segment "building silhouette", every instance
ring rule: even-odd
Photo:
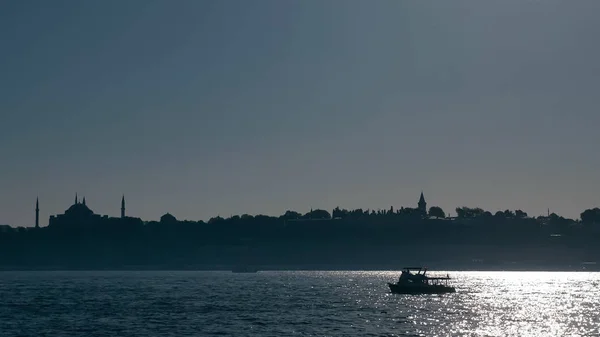
[[[49,227],[67,228],[100,226],[119,223],[121,224],[134,223],[142,223],[141,218],[125,217],[125,200],[123,195],[121,202],[121,217],[110,217],[107,215],[102,215],[96,214],[87,206],[85,196],[80,203],[76,194],[75,199],[75,203],[68,208],[63,214],[51,215],[49,221]]]
[[[424,197],[423,192],[421,192],[420,198],[418,202],[418,209],[422,214],[426,214],[427,212],[427,204]]]
[[[177,221],[176,217],[169,213],[167,213],[160,217],[160,222],[164,224],[173,224],[177,223],[178,219]]]

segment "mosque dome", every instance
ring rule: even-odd
[[[78,215],[76,216],[85,215],[92,215],[93,211],[88,208],[84,203],[78,203],[74,204],[65,211],[65,214],[72,215]]]

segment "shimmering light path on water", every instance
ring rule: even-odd
[[[0,336],[227,336],[458,336],[598,336],[600,323],[598,312],[600,308],[600,273],[508,272],[448,272],[456,278],[457,293],[444,295],[391,295],[385,282],[397,280],[398,272],[345,272],[261,272],[254,274],[236,274],[225,272],[0,272]]]

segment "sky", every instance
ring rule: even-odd
[[[73,202],[77,192],[95,213],[119,216],[121,195],[125,195],[128,215],[155,221],[168,211],[179,219],[200,220],[243,213],[279,215],[289,209],[307,213],[310,209],[415,207],[422,190],[429,206],[440,206],[451,213],[458,206],[482,207],[487,210],[521,209],[533,216],[553,212],[576,219],[583,210],[600,205],[600,158],[597,154],[600,96],[599,0],[560,1],[462,1],[331,0],[283,1],[278,0],[80,1],[7,0],[0,3],[0,225],[33,226],[35,201],[39,197],[41,226],[46,226],[50,215],[63,213]]]

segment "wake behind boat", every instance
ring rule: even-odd
[[[432,277],[426,276],[427,269],[420,267],[405,267],[403,269],[398,282],[396,283],[387,283],[392,293],[401,294],[431,294],[454,293],[455,288],[447,284],[450,279],[449,275],[442,277]],[[416,270],[416,273],[411,273],[411,270]]]

